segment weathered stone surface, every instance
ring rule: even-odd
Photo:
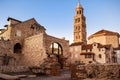
[[[45,54],[49,54],[49,50],[52,43],[56,43],[60,44],[62,48],[61,53],[62,56],[68,57],[69,53],[69,41],[61,38],[62,39],[54,37],[47,34],[46,33],[45,31],[46,29],[38,23],[37,22],[34,18],[24,21],[23,22],[12,18],[8,18],[8,19],[11,24],[8,24],[6,27],[8,28],[1,34],[0,35],[0,65],[3,65],[4,63],[4,62],[9,65],[18,66],[38,66],[42,64],[44,60],[48,55]],[[3,57],[6,53],[7,54],[7,58],[5,59],[3,59]],[[7,59],[11,57],[15,58],[13,59]]]
[[[22,66],[0,66],[0,72],[4,73],[15,72],[25,72],[29,71],[28,67]]]
[[[60,75],[60,63],[59,65],[58,60],[56,56],[54,55],[49,55],[51,56],[43,60],[45,61],[39,66],[36,66],[30,67],[30,69],[33,73],[37,74],[40,73],[49,75],[56,76]]]
[[[81,76],[81,78],[89,78],[104,79],[115,79],[120,77],[120,65],[118,64],[89,64],[87,65],[75,65],[72,67],[71,68],[71,78],[73,78],[78,79],[79,75],[76,74],[84,75],[86,76]],[[77,68],[80,67],[85,67],[83,69],[81,68]],[[82,70],[80,69],[85,70],[84,72],[80,71]]]

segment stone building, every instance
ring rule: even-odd
[[[84,15],[83,8],[80,4],[79,2],[78,5],[76,9],[76,14],[74,18],[74,44],[73,42],[70,46],[71,59],[71,63],[73,63],[77,61],[77,62],[84,63],[95,63],[93,62],[98,63],[116,63],[117,61],[117,56],[115,52],[114,53],[114,48],[118,48],[119,46],[119,33],[106,30],[102,30],[97,32],[89,37],[88,38],[89,44],[87,44],[86,35],[86,23],[85,21],[86,19]]]
[[[84,15],[84,10],[82,6],[80,4],[80,2],[79,2],[76,9],[76,15],[74,17],[74,43],[81,42],[87,43],[86,42],[86,17]]]
[[[119,33],[106,30],[101,30],[93,34],[88,37],[88,41],[90,44],[95,42],[100,43],[106,45],[111,44],[113,48],[118,48],[119,46]]]
[[[25,21],[21,21],[10,17],[6,20],[8,20],[8,25],[5,25],[6,29],[1,29],[0,32],[0,58],[3,58],[1,59],[0,60],[0,65],[2,65],[4,61],[5,62],[7,63],[4,65],[15,65],[32,66],[38,66],[42,63],[45,58],[49,57],[49,55],[54,54],[59,60],[62,57],[67,57],[69,54],[69,41],[61,38],[62,39],[58,38],[48,35],[45,31],[47,30],[37,22],[34,18]],[[5,57],[7,58],[4,58]]]

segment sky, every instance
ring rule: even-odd
[[[77,6],[79,0],[0,0],[0,27],[1,29],[4,28],[4,25],[8,24],[7,19],[9,17],[11,17],[20,20],[20,21],[24,21],[29,19],[34,18],[36,19],[38,23],[45,27],[46,29],[47,34],[60,38],[64,37],[72,43],[73,41],[73,27],[74,23],[75,9]],[[84,14],[86,17],[87,36],[89,36],[94,33],[102,29],[108,30],[120,33],[120,0],[80,0],[80,3],[84,9]]]

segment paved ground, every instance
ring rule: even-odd
[[[18,74],[17,75],[22,75],[20,74],[27,75],[32,75],[33,77],[22,78],[19,80],[71,80],[70,71],[68,70],[63,70],[62,69],[61,74],[60,76],[49,76],[45,75],[37,76],[37,77],[32,74],[33,73],[27,73],[29,72],[25,73],[16,73]],[[88,79],[80,79],[83,80],[120,80],[120,79],[90,79],[86,78]],[[15,75],[17,74],[11,74],[10,72],[11,75]],[[1,80],[1,79],[0,78],[0,80]]]
[[[71,80],[70,77],[70,71],[66,70],[62,71],[60,76],[41,76],[29,78],[24,78],[20,80]]]

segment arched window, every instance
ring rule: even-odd
[[[22,49],[20,43],[16,43],[14,46],[14,53],[21,53],[22,51]]]
[[[99,58],[102,58],[102,56],[103,55],[99,54]]]
[[[62,48],[60,44],[56,43],[52,43],[50,47],[50,54],[52,54],[61,55],[62,53]]]

